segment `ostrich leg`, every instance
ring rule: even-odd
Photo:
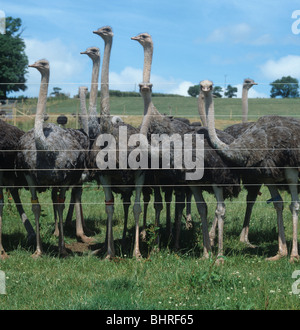
[[[223,254],[223,233],[224,225],[225,207],[223,193],[223,188],[217,187],[218,186],[213,186],[214,193],[216,197],[217,201],[217,207],[215,213],[218,223],[218,255],[217,264],[224,263]]]
[[[256,185],[247,188],[248,192],[247,197],[247,204],[246,209],[243,226],[240,236],[240,242],[244,243],[248,246],[252,248],[256,247],[250,243],[248,236],[249,232],[249,228],[252,211],[254,205],[256,201],[261,185]]]
[[[131,202],[130,201],[131,197],[131,193],[126,193],[123,197],[123,201],[124,219],[124,224],[122,240],[122,245],[123,249],[125,247],[126,235],[127,231],[128,215],[129,207]]]
[[[109,259],[113,258],[115,255],[113,236],[112,224],[114,209],[114,200],[111,188],[111,177],[108,175],[101,175],[100,177],[100,181],[102,186],[104,190],[106,208],[105,206],[107,217],[107,253],[106,258]]]
[[[149,188],[147,187],[143,189],[143,198],[144,204],[143,221],[143,228],[141,232],[141,237],[143,241],[146,241],[146,237],[147,219],[147,212],[149,204],[151,197],[151,192]]]
[[[298,170],[292,169],[285,169],[285,172],[287,180],[289,185],[289,189],[291,194],[292,202],[290,206],[290,210],[292,214],[293,228],[292,253],[291,251],[290,261],[292,262],[297,261],[299,260],[298,247],[298,242],[297,238],[298,234],[298,216],[300,204],[299,202],[298,191]]]
[[[34,180],[29,174],[25,174],[25,176],[31,195],[32,211],[35,217],[36,233],[36,250],[32,256],[33,258],[37,258],[41,256],[43,252],[42,251],[42,244],[40,234],[39,219],[41,211],[41,207],[39,203],[35,187],[36,185],[35,181]]]
[[[21,218],[23,224],[27,232],[27,241],[30,243],[35,240],[36,236],[35,232],[31,224],[26,215],[21,202],[18,189],[14,188],[10,191],[13,198],[18,212]]]
[[[155,186],[154,189],[154,200],[155,218],[155,228],[159,228],[160,224],[160,215],[163,208],[162,196],[161,193],[160,188],[159,186]],[[159,250],[160,240],[160,232],[159,232],[156,239],[156,245]]]
[[[66,250],[64,241],[63,224],[63,211],[65,207],[64,202],[65,204],[65,199],[66,189],[64,188],[62,189],[60,189],[60,193],[57,199],[58,203],[57,205],[57,209],[59,220],[59,254],[61,257],[65,257],[68,254]]]
[[[59,237],[59,233],[58,216],[58,212],[57,207],[58,201],[57,196],[58,190],[57,188],[53,188],[51,192],[52,203],[53,207],[54,218],[55,224],[55,229],[53,235],[57,237]]]
[[[5,251],[2,244],[2,219],[4,203],[3,190],[4,189],[0,188],[0,259],[4,260],[4,259],[8,258],[8,256]],[[2,186],[2,181],[3,173],[0,172],[0,180]]]
[[[173,190],[173,187],[166,187],[165,190],[165,194],[166,212],[166,231],[168,236],[171,237],[172,232],[171,225],[171,206]]]
[[[82,187],[77,187],[72,189],[72,195],[73,195],[76,217],[76,233],[77,239],[85,243],[90,243],[94,242],[94,239],[86,236],[84,228],[85,223],[84,222],[83,216],[81,199],[82,193]]]
[[[194,196],[199,215],[201,219],[202,225],[203,238],[204,248],[203,254],[204,258],[209,258],[209,253],[211,252],[211,248],[208,230],[207,217],[207,206],[205,201],[203,197],[201,189],[195,186],[190,186],[192,192]]]
[[[184,207],[185,209],[185,193],[184,189],[186,188],[179,188],[175,189],[175,239],[174,248],[175,250],[179,250],[179,242],[181,230],[181,223]]]
[[[286,257],[288,253],[287,251],[287,247],[284,230],[283,221],[283,202],[281,197],[277,189],[274,185],[267,185],[268,188],[271,194],[273,201],[274,207],[277,213],[278,235],[278,244],[279,246],[277,255],[273,257],[266,259],[272,261],[277,260],[283,257]]]
[[[135,235],[135,242],[133,255],[138,259],[142,257],[141,256],[139,245],[139,219],[140,215],[142,212],[140,200],[141,200],[141,196],[145,179],[145,173],[141,171],[137,170],[135,173],[135,192],[136,192],[135,196],[135,200],[133,208],[134,215],[136,228]]]

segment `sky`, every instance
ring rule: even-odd
[[[26,46],[26,52],[30,64],[41,58],[49,59],[51,69],[49,93],[57,86],[72,96],[78,92],[78,87],[84,85],[90,87],[92,62],[87,56],[79,54],[88,47],[95,46],[100,48],[101,60],[104,50],[104,40],[91,32],[107,24],[112,27],[114,34],[110,65],[110,88],[126,91],[138,91],[138,85],[142,80],[143,58],[143,49],[132,37],[142,32],[148,32],[153,37],[154,49],[151,76],[154,92],[174,93],[187,96],[187,89],[205,79],[212,80],[216,86],[225,86],[229,84],[238,87],[238,97],[241,97],[241,86],[245,78],[253,78],[258,84],[249,91],[249,97],[270,97],[270,82],[287,75],[300,79],[300,0],[209,0],[172,0],[88,0],[84,1],[72,0],[0,0],[0,9],[8,16],[22,18],[23,36]],[[34,69],[28,67],[27,82],[28,89],[21,95],[38,96],[40,74]]]

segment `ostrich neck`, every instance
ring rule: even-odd
[[[100,58],[93,59],[92,77],[90,93],[89,104],[88,128],[88,134],[92,142],[100,133],[100,128],[97,117],[97,102],[98,84],[100,65]]]
[[[144,101],[144,115],[140,131],[141,133],[142,134],[147,135],[150,126],[152,121],[157,119],[158,117],[161,118],[162,116],[152,103],[151,95],[151,91],[152,90],[148,89],[146,91],[142,91],[141,93]],[[143,83],[150,83],[151,66],[152,62],[153,52],[153,45],[152,43],[144,46],[144,58],[143,79]]]
[[[150,78],[152,61],[153,53],[153,45],[152,43],[144,46],[144,59],[143,78],[143,82],[146,83],[150,83]]]
[[[80,123],[80,127],[83,129],[86,134],[88,134],[88,117],[86,105],[86,96],[85,91],[80,90],[79,94],[80,100],[80,113],[81,111],[79,118]]]
[[[242,150],[233,148],[234,141],[232,144],[228,145],[219,139],[216,133],[215,126],[214,105],[211,91],[209,94],[205,93],[204,99],[205,103],[205,107],[207,116],[208,130],[210,140],[214,149],[219,153],[221,157],[237,165],[241,166],[245,166],[246,158]]]
[[[110,40],[105,40],[105,47],[104,52],[102,69],[101,76],[101,108],[100,112],[101,116],[100,126],[101,133],[107,133],[111,131],[112,129],[111,121],[110,116],[110,110],[109,87],[109,69],[110,57],[112,45],[112,39],[108,39]]]
[[[51,73],[47,72],[42,74],[40,89],[39,94],[36,114],[35,119],[34,130],[35,138],[35,142],[37,150],[47,150],[48,148],[47,141],[43,131],[44,115],[46,107],[49,79],[50,74]]]
[[[242,122],[244,123],[248,121],[248,89],[244,88],[243,87],[242,96]]]
[[[200,121],[201,119],[202,126],[207,127],[207,123],[205,110],[204,99],[203,93],[200,91],[198,99],[198,110],[200,117]]]
[[[90,91],[89,106],[89,115],[96,116],[97,116],[97,103],[98,83],[100,66],[100,58],[96,58],[98,59],[93,60],[92,77],[91,87]]]

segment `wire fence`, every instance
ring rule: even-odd
[[[248,120],[255,120],[264,115],[271,116],[275,115],[286,116],[298,119],[300,115],[299,109],[300,99],[269,99],[251,98],[249,102],[249,109]],[[34,122],[37,100],[28,98],[3,102],[0,108],[0,118],[5,121],[26,131],[34,127]],[[78,97],[68,98],[49,97],[45,116],[46,122],[52,122],[57,123],[58,116],[63,114],[67,116],[67,124],[60,126],[76,129],[80,128],[79,116],[84,117],[80,112],[80,103]],[[168,98],[163,107],[162,113],[175,117],[187,118],[192,122],[199,120],[197,105],[197,98],[188,97],[188,98],[181,97],[182,102],[173,96]],[[142,120],[143,112],[141,105],[142,100],[138,98],[114,97],[111,103],[112,114],[133,121],[138,128]],[[241,99],[215,99],[216,109],[216,123],[223,127],[241,120]],[[83,184],[75,182],[68,186],[60,185],[47,186],[43,185],[35,185],[36,189],[82,188],[86,190],[95,189],[95,184],[87,182]],[[210,183],[200,181],[195,183],[175,182],[168,184],[163,184],[164,188],[178,189],[193,185],[205,190],[212,187]],[[2,174],[13,173],[19,175],[24,173],[52,171],[48,168],[29,169],[23,168],[7,168],[0,163]],[[249,180],[255,180],[255,171],[267,171],[278,170],[282,172],[287,168],[283,166],[273,167],[252,166],[249,172]],[[138,186],[133,183],[123,183],[118,184],[114,182],[109,187],[114,188],[128,188],[133,190]],[[159,169],[144,168],[145,173],[155,171],[159,178],[160,172],[168,170],[177,171],[176,169],[160,167]],[[229,188],[237,186],[243,187],[243,181],[230,184],[223,183],[217,184],[218,187]],[[83,172],[88,168],[59,168],[54,171]],[[287,182],[274,182],[267,182],[270,187],[274,186],[279,189],[287,187]],[[227,166],[225,170],[231,170],[237,172],[245,172],[245,167]],[[7,189],[16,188],[20,189],[25,187],[17,183],[0,186]],[[14,150],[0,151],[0,154],[22,152],[36,152],[32,150]],[[162,187],[162,184],[151,182],[151,184],[146,182],[143,186],[153,188]],[[58,153],[63,150],[54,148],[50,150],[37,151],[41,153]],[[85,205],[105,205],[105,201],[100,200],[96,203],[84,201]],[[252,150],[246,149],[249,153],[257,151],[271,151],[267,148],[255,148]],[[204,171],[219,171],[218,167],[205,166]],[[260,186],[261,182],[245,184],[247,187]],[[245,200],[233,199],[229,203],[245,203]],[[289,148],[289,152],[300,152],[300,148]],[[131,173],[137,170],[128,168],[120,171]],[[288,168],[299,172],[299,166],[292,166]],[[289,182],[289,186],[299,186],[299,180],[298,183]],[[277,148],[276,151],[286,151],[286,148]],[[76,83],[64,83],[64,85],[79,85]],[[97,167],[89,170],[100,172]],[[116,153],[123,150],[117,149],[112,151]],[[102,173],[111,173],[107,170],[102,170]],[[65,149],[64,152],[72,152],[73,150]],[[61,84],[51,83],[54,87]],[[269,83],[258,83],[262,85],[269,85]],[[129,107],[131,103],[135,103],[133,107]],[[84,149],[77,152],[86,152]],[[223,111],[219,110],[223,105]],[[265,203],[265,201],[256,201],[258,202]]]

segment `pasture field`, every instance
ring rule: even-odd
[[[5,273],[6,295],[0,295],[0,310],[60,310],[64,309],[139,310],[190,310],[194,311],[218,309],[229,310],[280,310],[300,310],[300,292],[294,290],[296,278],[292,278],[293,271],[300,270],[300,262],[291,264],[287,258],[274,262],[269,262],[264,259],[277,253],[277,232],[276,213],[272,205],[265,202],[271,197],[264,186],[254,207],[250,225],[249,240],[258,247],[252,249],[244,246],[239,240],[246,204],[246,192],[243,190],[237,199],[226,200],[226,216],[224,230],[225,263],[221,266],[215,265],[216,246],[209,261],[201,259],[203,249],[200,219],[193,200],[192,207],[193,228],[188,231],[185,227],[185,222],[182,218],[182,231],[179,251],[173,251],[173,241],[166,236],[165,207],[161,214],[161,246],[159,252],[155,247],[155,238],[159,230],[153,227],[154,215],[153,196],[148,209],[147,232],[147,242],[141,242],[142,260],[138,261],[132,257],[134,226],[132,206],[130,208],[128,230],[126,245],[122,248],[121,243],[123,227],[123,212],[122,201],[118,195],[115,199],[115,211],[113,228],[116,252],[116,256],[111,262],[104,259],[103,247],[105,239],[106,219],[103,189],[92,182],[85,184],[83,194],[83,213],[88,227],[96,241],[89,245],[77,242],[74,228],[65,229],[65,242],[70,255],[63,259],[58,258],[58,239],[53,236],[54,220],[50,191],[42,193],[38,196],[42,207],[40,226],[44,252],[44,256],[36,261],[30,257],[35,248],[26,241],[26,233],[15,207],[7,192],[5,198],[3,233],[3,245],[9,255],[8,259],[0,261],[0,270]],[[298,116],[300,100],[249,99],[249,117],[254,120],[264,114],[276,114]],[[176,116],[185,116],[194,121],[198,120],[197,99],[181,97],[157,97],[152,100],[161,111]],[[137,126],[140,122],[143,106],[140,98],[111,98],[112,114],[123,115],[125,120]],[[230,124],[241,121],[241,99],[216,99],[217,127],[223,128]],[[47,111],[51,116],[51,122],[59,113],[73,114],[79,104],[79,100],[69,99],[58,105],[51,99]],[[283,192],[285,228],[289,252],[291,248],[292,228],[291,214],[289,210],[290,196]],[[29,191],[21,190],[21,197],[26,213],[34,226]],[[205,194],[208,207],[209,222],[212,221],[216,204],[213,196]],[[32,122],[19,118],[17,124],[26,130],[32,128]],[[32,102],[34,112],[34,102],[29,100],[27,104],[28,115],[31,111],[28,103]],[[68,191],[66,202],[65,216],[70,196]],[[77,121],[70,121],[68,125],[75,126]],[[174,200],[171,208],[174,219]],[[98,248],[101,253],[93,254]]]

